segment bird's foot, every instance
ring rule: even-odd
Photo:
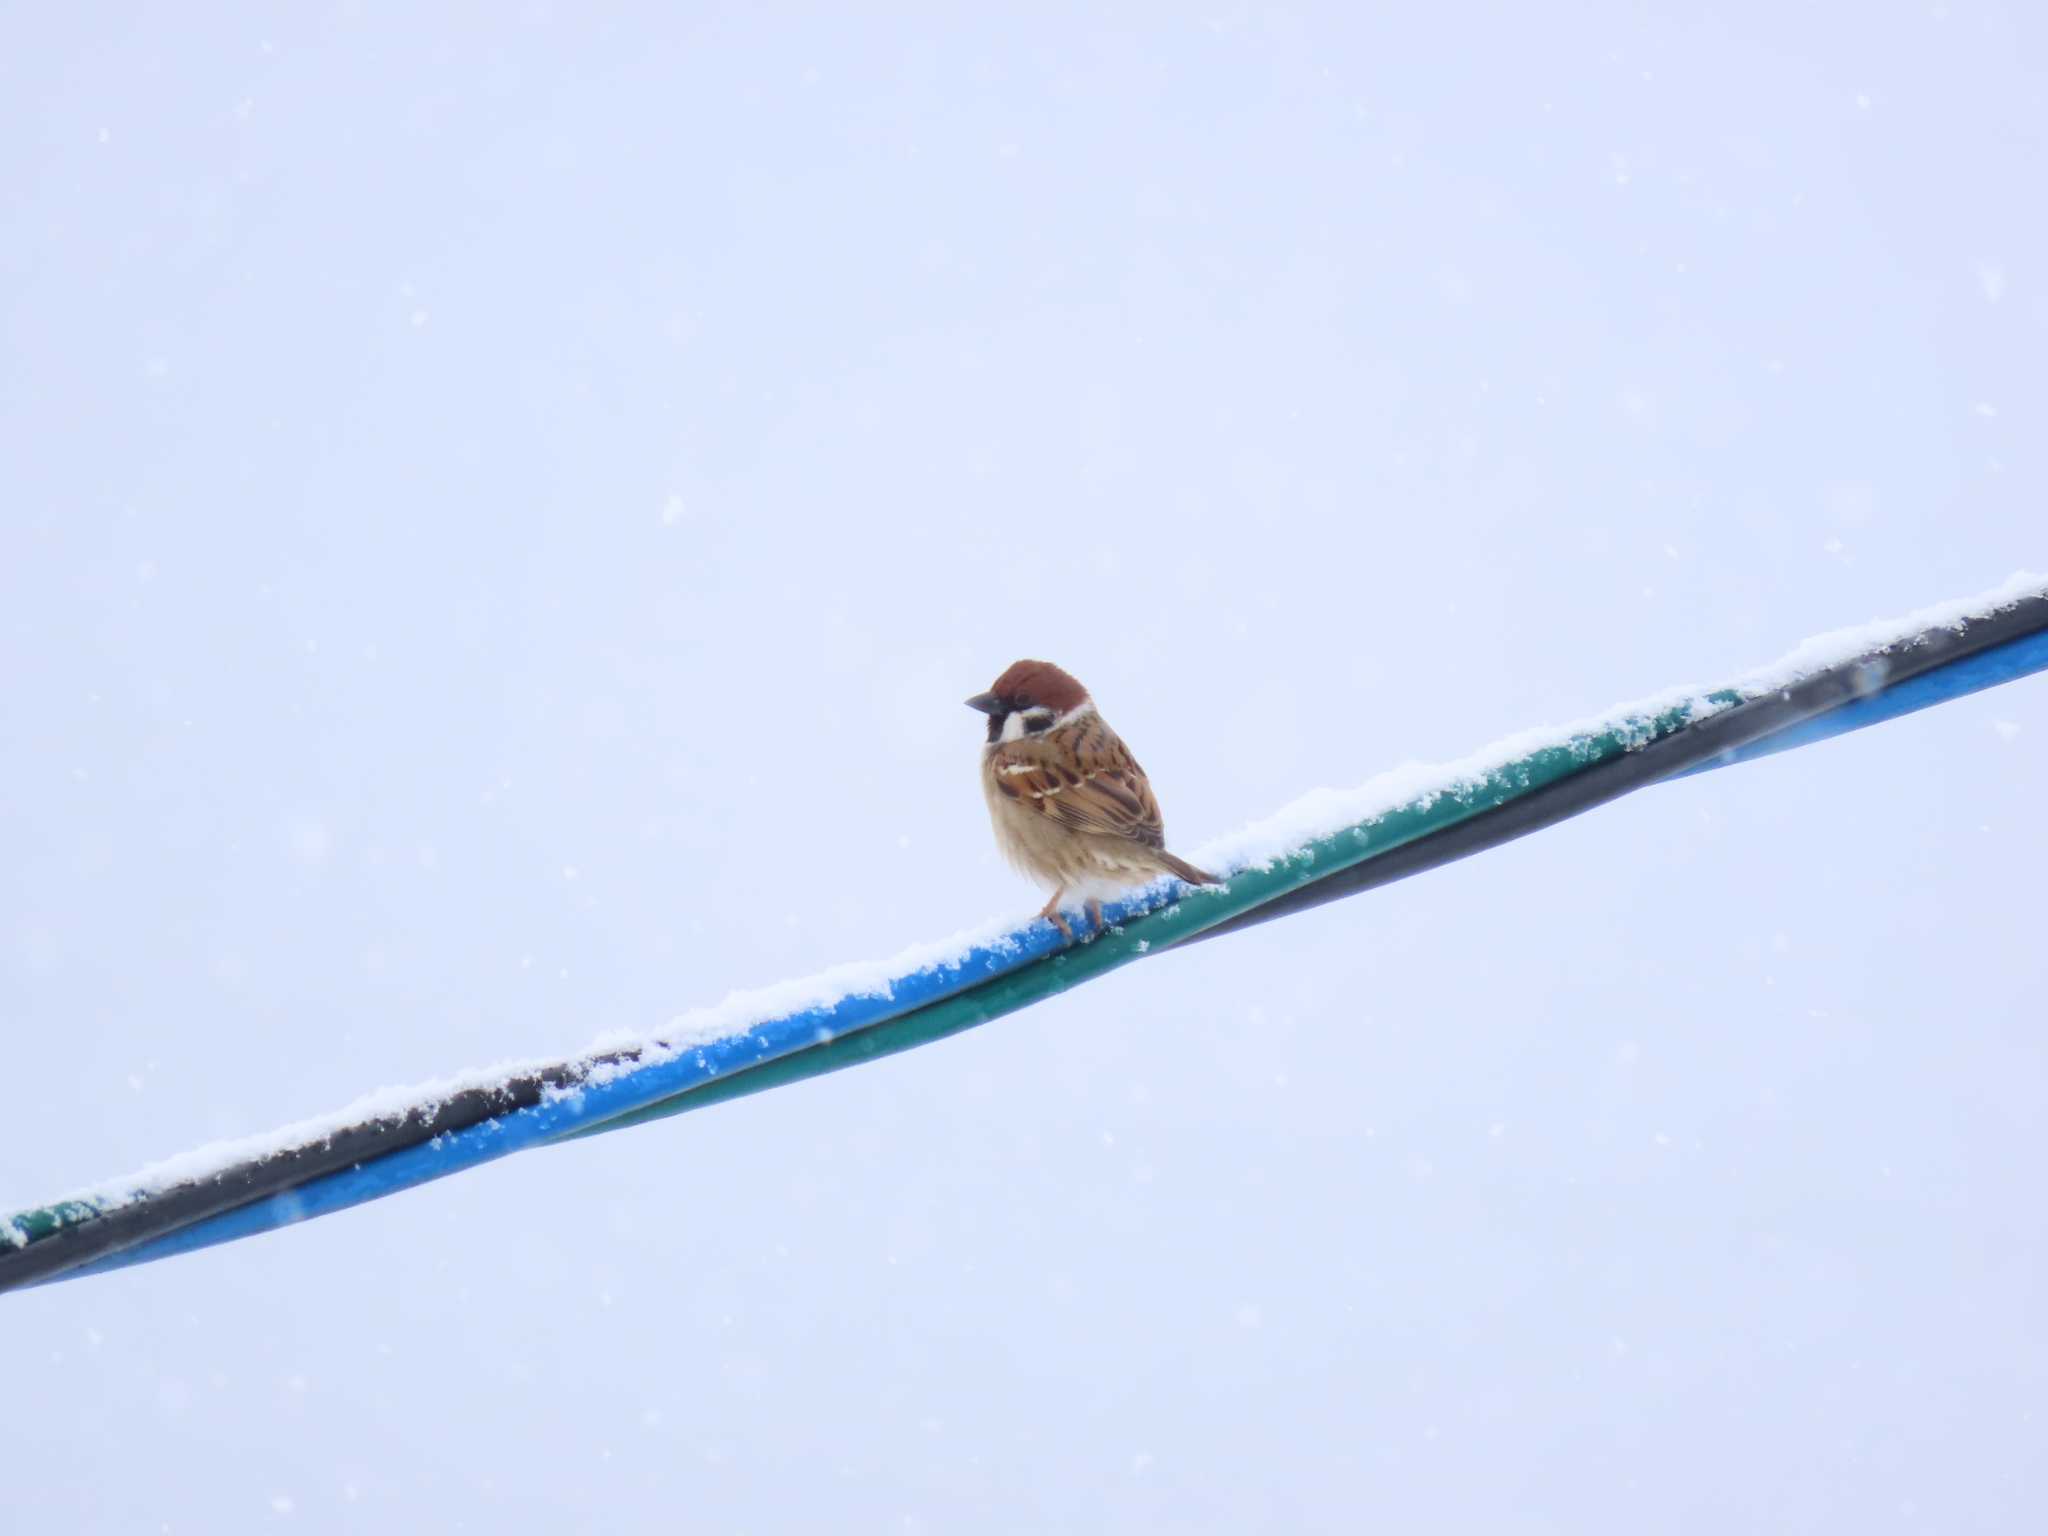
[[[1055,892],[1040,912],[1039,916],[1051,922],[1070,945],[1074,940],[1074,935],[1071,927],[1060,910],[1059,903],[1062,892]]]

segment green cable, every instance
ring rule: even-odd
[[[1337,871],[1383,855],[1688,728],[1697,718],[1740,702],[1741,694],[1726,690],[1692,701],[1653,716],[1630,716],[1604,730],[1547,747],[1488,772],[1464,788],[1432,794],[1320,838],[1268,865],[1232,874],[1224,886],[1192,890],[1170,905],[1126,919],[1086,943],[1062,950],[901,1016],[709,1082],[609,1120],[579,1128],[556,1139],[568,1142],[660,1119],[852,1067],[941,1039],[1010,1013],[1180,942]]]

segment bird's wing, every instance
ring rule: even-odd
[[[1037,736],[1002,744],[992,750],[991,777],[997,791],[1012,801],[1074,831],[1126,839],[1156,850],[1164,846],[1161,812],[1146,775],[1117,734],[1093,715]]]

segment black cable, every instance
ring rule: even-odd
[[[1180,948],[1366,891],[1511,841],[1872,694],[2010,642],[2048,630],[2048,593],[2019,600],[2014,606],[1955,627],[1942,626],[1858,656],[1771,693],[1746,700],[1643,747],[1599,763],[1477,815],[1329,874],[1181,941]]]
[[[17,1249],[0,1242],[0,1293],[177,1230],[205,1218],[454,1131],[536,1104],[548,1090],[569,1088],[584,1080],[594,1067],[636,1060],[639,1050],[549,1064],[490,1086],[459,1091],[432,1105],[343,1128],[318,1141],[274,1151],[98,1212],[81,1202],[70,1202],[66,1221]]]
[[[1782,690],[1737,704],[1638,750],[1600,763],[1461,822],[1317,879],[1181,942],[1193,943],[1374,888],[1520,837],[1900,682],[2048,628],[2048,593],[1963,625],[1936,628],[1829,668]],[[640,1050],[549,1063],[487,1088],[465,1089],[431,1106],[341,1129],[319,1141],[266,1154],[103,1211],[72,1205],[59,1224],[18,1248],[0,1244],[0,1292],[17,1287],[164,1235],[211,1216],[537,1103],[549,1090],[574,1087],[596,1067],[635,1061]]]

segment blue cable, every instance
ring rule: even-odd
[[[2048,669],[2048,629],[2020,637],[1852,701],[1833,710],[1681,771],[1674,779],[1764,757],[1870,726]]]
[[[959,959],[889,980],[886,994],[851,996],[754,1025],[741,1035],[685,1049],[672,1059],[626,1069],[610,1081],[579,1085],[547,1100],[307,1181],[301,1185],[200,1220],[184,1228],[30,1283],[37,1285],[123,1268],[265,1232],[411,1188],[593,1126],[728,1075],[911,1012],[1060,950],[1064,943],[1049,922],[1037,921],[971,949]],[[1173,899],[1166,893],[1135,893],[1124,901],[1104,903],[1105,917],[1115,923]]]
[[[740,1036],[686,1050],[671,1060],[631,1069],[606,1083],[579,1086],[555,1098],[316,1179],[35,1283],[105,1272],[254,1235],[410,1188],[569,1134],[828,1039],[894,1018],[1047,955],[1061,946],[1049,924],[1035,923],[970,951],[962,960],[892,980],[887,995],[850,997],[756,1025]],[[1870,726],[2048,668],[2048,630],[2016,639],[1891,686],[1681,772],[1677,777],[1743,762]],[[1108,909],[1113,920],[1144,909],[1143,898]]]

